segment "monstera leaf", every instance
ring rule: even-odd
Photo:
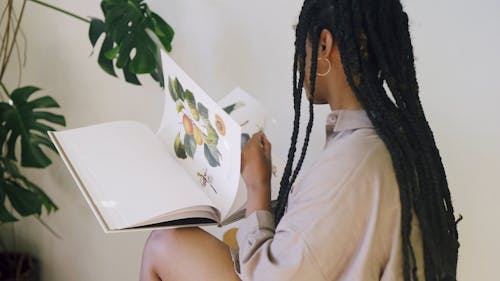
[[[33,99],[29,98],[40,89],[32,86],[27,86],[12,91],[9,103],[3,102],[0,103],[0,147],[7,146],[7,159],[16,160],[16,143],[20,138],[21,148],[21,166],[43,168],[51,164],[51,161],[42,150],[40,146],[45,146],[57,152],[54,146],[48,137],[47,131],[52,131],[55,129],[40,121],[48,122],[60,125],[65,126],[65,119],[62,115],[40,110],[46,108],[57,108],[59,106],[55,100],[49,96],[45,96]]]
[[[89,30],[89,38],[93,47],[94,47],[100,36],[105,33],[105,35],[98,58],[98,64],[110,75],[117,76],[112,62],[116,61],[115,66],[123,71],[125,80],[130,83],[140,85],[137,74],[149,74],[164,88],[164,82],[159,51],[157,45],[151,36],[154,35],[167,51],[171,51],[171,44],[174,34],[173,28],[158,15],[150,10],[144,0],[102,0],[101,7],[105,17],[104,21],[96,18],[92,18]]]
[[[0,168],[2,175],[0,178],[0,222],[10,222],[17,221],[17,219],[6,207],[5,201],[8,199],[11,205],[18,214],[22,216],[37,215],[41,215],[43,207],[48,214],[59,209],[53,202],[43,191],[43,190],[20,173],[14,161],[4,158],[2,158],[0,162]]]

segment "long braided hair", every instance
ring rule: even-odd
[[[401,225],[403,260],[403,275],[405,280],[417,280],[415,254],[410,239],[413,210],[419,220],[423,241],[425,276],[427,281],[442,280],[456,280],[456,270],[459,244],[455,218],[444,168],[430,128],[426,119],[419,99],[412,46],[408,26],[408,18],[399,0],[305,0],[301,11],[296,29],[295,53],[293,68],[294,126],[288,155],[288,159],[280,185],[280,190],[275,215],[277,225],[285,213],[289,192],[300,170],[305,157],[314,118],[312,101],[314,96],[318,53],[318,43],[321,31],[325,29],[330,31],[338,45],[344,70],[349,84],[390,153],[399,187],[401,207]],[[309,116],[304,143],[295,170],[293,167],[299,130],[301,97],[304,84],[306,39],[310,41],[312,46],[310,80]],[[384,87],[385,80],[395,102],[390,99]]]

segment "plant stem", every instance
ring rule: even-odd
[[[0,80],[0,85],[2,88],[4,92],[9,99],[10,101],[10,96],[9,92],[3,82]]]
[[[5,70],[8,62],[7,58],[8,50],[10,35],[10,29],[12,10],[12,1],[9,1],[5,10],[6,11],[8,11],[7,16],[7,22],[4,34],[3,33],[2,43],[0,49],[0,54],[1,58],[0,60],[2,63],[0,69],[0,80],[2,80],[2,77]]]
[[[30,0],[30,1],[38,4],[49,8],[65,14],[74,18],[78,19],[87,23],[90,23],[90,20],[87,19],[70,12],[65,10],[49,4],[38,0]]]
[[[7,250],[7,249],[4,242],[4,239],[1,235],[0,237],[0,250],[6,252]],[[5,227],[5,225],[4,224],[0,224],[0,227]]]
[[[60,240],[63,240],[63,238],[55,231],[46,223],[39,217],[41,216],[35,216],[36,219],[53,235]]]
[[[11,228],[12,232],[12,250],[16,250],[16,241],[15,230],[15,226],[13,223]],[[12,212],[13,207],[11,205],[11,214]]]
[[[0,75],[0,81],[5,73],[8,63],[13,50],[16,42],[16,38],[18,33],[25,8],[27,0],[24,0],[22,6],[20,14],[18,19],[17,20],[12,38],[12,42],[11,43],[10,48],[6,49],[6,57],[5,55]],[[10,7],[12,10],[12,5]],[[9,16],[9,21],[10,19],[10,14]]]

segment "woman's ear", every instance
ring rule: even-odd
[[[319,42],[318,47],[318,58],[331,58],[333,54],[332,53],[334,50],[334,41],[332,33],[327,29],[323,29],[320,34]]]

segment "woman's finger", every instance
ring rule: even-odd
[[[264,146],[262,144],[261,138],[263,134],[262,131],[260,131],[255,133],[254,133],[250,139],[248,143],[254,145],[256,145],[260,147]]]
[[[266,134],[262,134],[261,136],[261,140],[262,146],[266,155],[266,156],[270,157],[271,153],[271,144],[270,142],[265,135]]]

